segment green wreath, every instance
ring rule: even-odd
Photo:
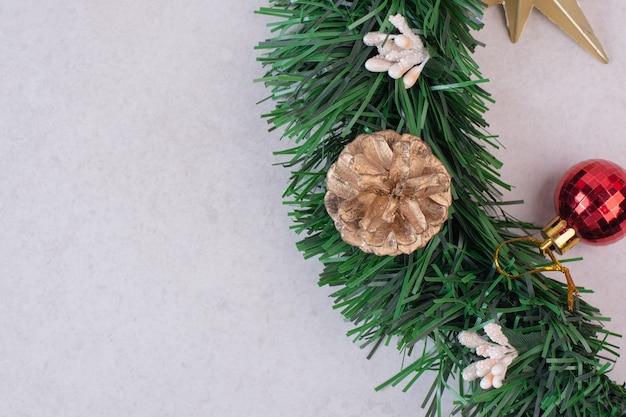
[[[626,390],[606,375],[612,365],[601,355],[617,355],[617,347],[609,342],[614,334],[600,324],[605,320],[596,308],[578,299],[572,309],[568,308],[568,286],[539,273],[523,273],[547,262],[534,247],[519,242],[501,249],[498,260],[505,270],[523,275],[518,280],[499,273],[494,263],[494,252],[505,241],[527,235],[534,226],[507,215],[501,191],[511,188],[499,178],[500,162],[489,151],[497,146],[497,138],[488,133],[483,115],[492,102],[472,53],[477,44],[470,31],[480,29],[484,3],[472,0],[270,0],[271,5],[258,11],[273,18],[272,37],[257,46],[265,54],[259,59],[268,71],[261,80],[270,91],[276,109],[263,116],[295,146],[279,153],[293,176],[283,196],[292,209],[295,232],[304,235],[298,246],[306,258],[318,257],[324,267],[318,284],[337,288],[333,295],[338,310],[355,325],[348,334],[373,353],[381,344],[394,344],[413,361],[377,389],[402,383],[407,390],[426,372],[437,373],[423,404],[428,417],[442,415],[441,393],[451,392],[455,400],[453,413],[465,416],[626,416]],[[377,256],[344,242],[325,206],[326,175],[346,145],[359,135],[391,130],[421,137],[450,174],[452,202],[447,221],[424,247],[399,256]],[[366,70],[365,65],[376,51],[362,41],[371,32],[396,33],[389,17],[401,14],[410,28],[419,28],[428,57],[411,88],[406,88],[405,80]],[[486,372],[497,380],[481,381]],[[491,360],[485,371],[477,364]]]

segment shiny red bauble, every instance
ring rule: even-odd
[[[605,160],[595,159],[581,162],[569,169],[559,183],[555,196],[555,205],[558,215],[567,222],[568,226],[573,228],[580,239],[591,244],[605,244],[613,242],[623,237],[626,233],[626,172],[620,166]]]

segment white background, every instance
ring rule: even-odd
[[[417,385],[404,395],[398,388],[376,393],[373,388],[400,370],[401,358],[393,348],[381,349],[371,361],[344,333],[351,328],[331,306],[330,289],[317,287],[318,262],[302,260],[280,196],[289,176],[271,152],[286,147],[258,115],[271,110],[271,103],[255,104],[268,93],[252,80],[264,74],[255,58],[254,45],[269,36],[265,19],[252,13],[265,1],[211,2],[198,0],[168,1],[11,0],[0,3],[0,360],[0,416],[303,416],[421,416],[418,407],[427,384]],[[517,186],[506,198],[527,201],[511,211],[526,220],[544,223],[553,216],[552,192],[561,174],[572,164],[591,157],[608,158],[626,167],[626,82],[626,47],[622,22],[626,21],[626,4],[619,0],[581,1],[581,6],[612,61],[607,66],[599,63],[535,10],[518,45],[509,43],[501,6],[486,11],[486,28],[476,36],[488,45],[475,54],[496,101],[486,118],[506,148],[496,153],[504,161],[503,178]],[[584,297],[614,319],[608,327],[626,334],[623,298],[626,282],[625,240],[608,247],[579,246],[571,252],[586,259],[570,266],[576,282],[597,292]],[[624,382],[626,365],[619,361],[613,379]]]

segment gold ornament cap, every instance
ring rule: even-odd
[[[439,230],[448,217],[448,209],[452,201],[451,190],[451,177],[442,163],[432,152],[429,146],[417,136],[387,130],[368,134],[359,135],[343,149],[337,160],[330,168],[327,175],[327,192],[325,196],[325,206],[343,240],[365,252],[382,256],[408,254],[425,245]]]
[[[541,243],[540,248],[543,253],[545,253],[547,249],[552,249],[561,255],[565,253],[580,241],[576,234],[576,230],[568,226],[567,222],[559,216],[555,216],[542,230],[542,235],[545,240]]]

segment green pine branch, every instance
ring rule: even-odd
[[[414,361],[379,387],[404,384],[406,390],[426,372],[436,372],[435,382],[423,404],[428,417],[441,415],[440,395],[448,390],[457,398],[455,413],[465,416],[623,416],[626,400],[625,388],[612,382],[607,375],[611,364],[602,355],[617,356],[617,347],[609,342],[615,335],[600,325],[605,320],[597,309],[579,300],[573,313],[567,310],[567,288],[562,283],[540,274],[514,280],[498,275],[493,265],[493,252],[501,242],[533,227],[505,214],[502,192],[511,188],[499,178],[500,162],[489,152],[499,144],[487,131],[484,116],[491,98],[482,87],[485,81],[471,55],[478,43],[470,32],[481,28],[482,3],[475,0],[370,0],[366,1],[326,0],[275,0],[257,12],[276,19],[269,25],[273,36],[257,46],[267,73],[261,80],[269,90],[276,107],[263,117],[295,145],[278,153],[292,174],[284,193],[285,203],[292,207],[293,229],[304,236],[297,246],[307,258],[318,257],[324,266],[319,284],[334,287],[335,308],[355,325],[348,335],[361,345],[375,350],[379,345],[393,343]],[[386,129],[422,136],[452,175],[453,202],[448,223],[425,247],[410,255],[378,258],[343,243],[324,207],[325,174],[345,145],[361,133]],[[376,52],[362,43],[363,36],[370,31],[392,32],[387,16],[401,12],[411,27],[419,29],[432,57],[415,86],[407,91],[400,81],[364,70],[364,62]],[[479,328],[493,320],[507,328],[521,355],[510,367],[503,387],[485,391],[474,385],[461,382],[459,371],[477,358],[455,340],[459,331]],[[520,245],[504,248],[501,261],[509,270],[530,271],[546,261],[533,248]]]

